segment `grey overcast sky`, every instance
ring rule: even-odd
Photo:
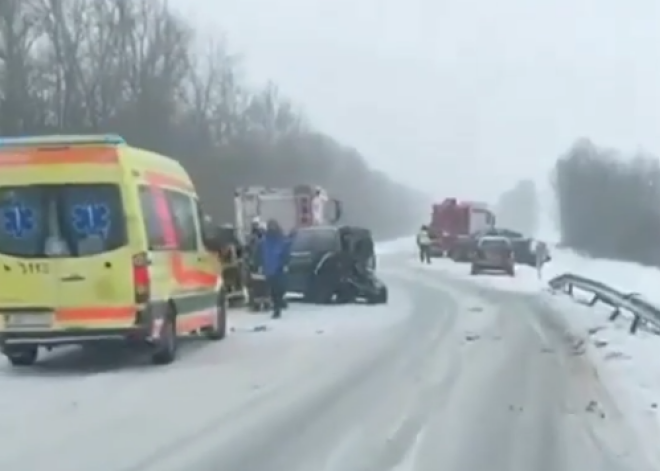
[[[344,142],[356,147],[376,166],[405,182],[440,196],[452,195],[491,199],[522,176],[543,179],[555,160],[579,136],[589,136],[598,143],[631,151],[643,149],[660,154],[660,0],[171,0],[199,29],[201,36],[225,33],[231,49],[244,55],[245,72],[255,84],[272,79],[301,106],[315,125]]]

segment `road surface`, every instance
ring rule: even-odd
[[[232,336],[216,345],[192,341],[177,364],[161,368],[148,367],[124,358],[100,361],[74,352],[45,361],[39,368],[17,372],[3,366],[0,378],[0,470],[25,471],[52,469],[71,471],[471,471],[615,471],[652,469],[641,447],[579,347],[540,298],[530,294],[493,291],[429,271],[398,267],[391,262],[382,264],[394,296],[390,309],[360,306],[335,308],[343,323],[336,327],[332,316],[313,309],[302,327],[295,325],[296,305],[279,324],[264,320],[273,330],[250,329],[243,316]],[[349,327],[353,320],[362,327]]]

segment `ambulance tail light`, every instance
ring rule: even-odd
[[[149,260],[148,253],[143,252],[133,256],[132,263],[133,277],[133,281],[135,296],[135,300],[136,304],[144,304],[150,300],[150,295],[151,283],[149,269],[150,262]]]

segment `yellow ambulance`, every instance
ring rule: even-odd
[[[170,363],[176,358],[178,337],[189,332],[203,333],[211,339],[223,339],[226,331],[226,301],[211,230],[206,226],[194,186],[184,168],[174,160],[149,151],[133,147],[118,135],[89,135],[85,136],[51,136],[0,139],[0,347],[13,366],[30,366],[37,360],[39,348],[116,341],[126,341],[147,347],[154,364]]]

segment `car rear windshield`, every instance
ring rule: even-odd
[[[479,243],[479,248],[486,250],[507,250],[511,248],[511,245],[508,239],[482,239]]]
[[[117,249],[125,245],[127,241],[125,220],[120,190],[116,184],[93,183],[89,184],[53,184],[0,187],[0,216],[2,220],[0,227],[0,253],[12,256],[30,258],[65,257],[81,257],[99,254]]]
[[[332,229],[304,229],[296,232],[293,239],[291,249],[294,252],[307,252],[323,250],[333,250],[337,248],[337,232]]]

